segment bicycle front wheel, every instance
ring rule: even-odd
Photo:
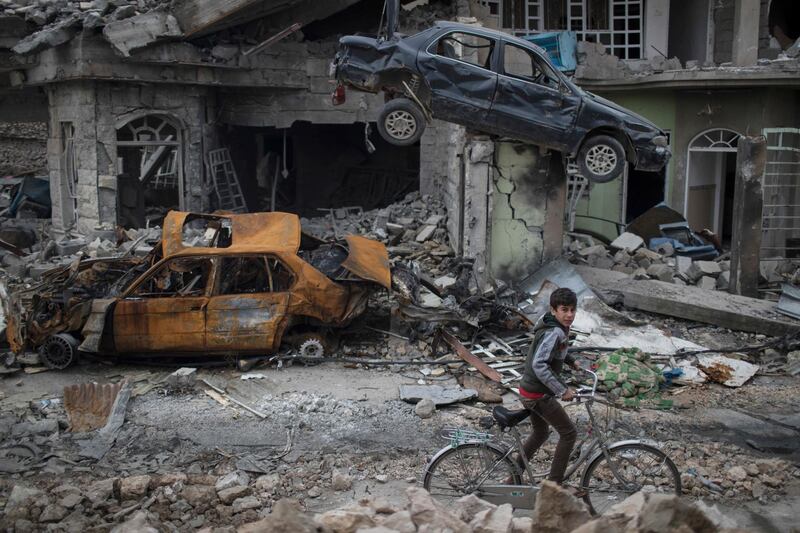
[[[602,454],[591,462],[584,473],[581,483],[582,488],[588,492],[584,499],[590,506],[593,513],[602,514],[610,507],[622,501],[635,492],[640,491],[681,495],[680,475],[673,461],[660,449],[644,444],[634,443],[611,447],[608,456]]]
[[[445,450],[436,455],[427,467],[423,482],[424,487],[432,496],[446,504],[451,503],[461,497],[478,491],[483,484],[502,484],[510,482],[515,485],[521,484],[521,478],[517,466],[501,449],[481,443],[465,443]]]

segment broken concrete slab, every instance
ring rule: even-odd
[[[32,54],[43,50],[61,45],[70,41],[76,35],[76,31],[68,25],[60,25],[54,27],[43,29],[23,39],[13,47],[12,51],[17,54],[24,55]]]
[[[717,283],[714,277],[708,276],[701,276],[697,282],[697,287],[706,290],[715,290]]]
[[[611,243],[611,247],[617,249],[626,251],[632,253],[644,245],[644,240],[639,236],[632,233],[624,232]]]
[[[700,279],[701,277],[706,276],[716,278],[722,271],[719,264],[713,261],[696,261],[686,270],[686,275],[691,279],[695,281]]]
[[[709,380],[719,383],[729,387],[739,387],[743,385],[757,373],[760,367],[745,361],[719,355],[700,355],[696,366],[707,376]]]
[[[595,246],[590,246],[579,250],[577,254],[583,257],[587,257],[591,255],[599,255],[601,256],[606,255],[607,251],[605,245],[593,245]]]
[[[776,303],[762,300],[692,287],[686,287],[654,280],[631,280],[623,274],[611,271],[599,271],[590,267],[581,266],[574,268],[594,291],[621,293],[625,306],[651,312],[715,325],[729,329],[778,336],[800,332],[800,321],[788,319],[778,312]]]
[[[430,239],[437,228],[437,226],[433,225],[424,225],[418,233],[415,240],[420,243],[424,242]]]
[[[196,384],[197,374],[197,368],[183,367],[174,372],[167,377],[167,386],[172,389],[181,390],[194,388]]]
[[[410,403],[416,403],[424,399],[429,399],[436,405],[446,405],[475,399],[478,395],[476,390],[457,387],[443,387],[439,385],[401,385],[399,389],[400,399]]]
[[[182,36],[182,32],[177,20],[174,16],[168,13],[157,11],[147,13],[109,23],[103,28],[103,35],[107,41],[126,57],[130,56],[131,51],[143,48],[160,40],[171,38],[177,38]]]

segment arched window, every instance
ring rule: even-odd
[[[692,229],[699,231],[706,228],[720,235],[723,240],[729,236],[731,229],[736,153],[740,134],[733,130],[722,128],[703,131],[695,136],[689,144],[687,158],[687,174],[685,194],[684,213]]]

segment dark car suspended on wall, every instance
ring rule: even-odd
[[[388,23],[385,37],[347,36],[340,39],[338,52],[332,66],[338,85],[333,96],[334,105],[344,101],[346,87],[373,93],[385,92],[387,99],[378,119],[378,130],[389,143],[408,146],[419,140],[429,119],[435,118],[459,124],[486,133],[513,138],[559,151],[576,162],[582,175],[596,182],[608,182],[621,175],[628,160],[637,170],[658,171],[665,166],[671,155],[666,134],[646,119],[578,87],[554,67],[543,50],[534,44],[498,31],[450,22],[441,22],[415,35],[407,37],[394,33],[397,11],[396,0],[388,0]]]

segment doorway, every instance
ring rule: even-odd
[[[684,214],[691,228],[696,231],[708,229],[720,236],[723,243],[730,240],[732,225],[732,212],[735,178],[737,144],[740,134],[732,130],[724,129],[713,129],[699,134],[691,141],[688,151]]]

